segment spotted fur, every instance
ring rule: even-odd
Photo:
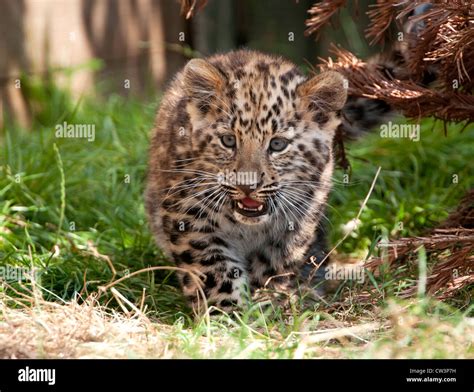
[[[225,309],[242,304],[247,295],[262,287],[278,290],[291,290],[302,277],[304,266],[317,247],[319,240],[317,235],[331,183],[333,168],[333,137],[341,119],[340,113],[346,101],[346,83],[341,75],[332,71],[308,78],[292,63],[282,58],[251,51],[235,51],[205,59],[192,59],[174,79],[164,97],[157,117],[151,144],[146,202],[150,222],[159,247],[183,270],[178,275],[184,292],[193,307],[199,308],[202,303],[200,287],[209,303]],[[265,214],[254,216],[242,215],[236,207],[243,199],[265,207]],[[253,173],[254,182],[230,183],[228,173],[235,175]],[[281,138],[289,144],[281,151],[270,150],[271,145],[281,147]],[[224,136],[237,144],[227,148],[223,143]]]

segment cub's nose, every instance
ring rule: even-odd
[[[243,192],[246,196],[248,196],[254,191],[258,188],[259,184],[251,184],[249,185],[237,185],[237,188]]]
[[[240,190],[247,196],[248,196],[253,192],[257,190],[258,188],[262,186],[263,182],[263,173],[260,177],[259,181],[255,182],[248,182],[250,181],[238,183],[237,182],[236,187]]]
[[[262,186],[263,182],[264,173],[260,173],[257,171],[235,171],[235,181],[234,183],[235,187],[242,191],[246,196],[248,196]]]

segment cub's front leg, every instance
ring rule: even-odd
[[[248,280],[247,273],[242,262],[237,259],[230,250],[226,248],[223,240],[215,236],[204,237],[202,233],[195,233],[183,239],[183,246],[172,246],[172,256],[177,266],[190,272],[179,272],[179,277],[184,294],[196,312],[201,313],[205,308],[203,300],[207,301],[208,306],[212,305],[229,312],[233,307],[242,305],[244,299],[247,295]],[[206,298],[202,298],[202,291]]]

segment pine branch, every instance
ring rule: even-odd
[[[333,47],[332,51],[337,57],[337,61],[327,60],[322,60],[321,69],[329,68],[341,72],[349,81],[349,94],[375,99],[380,99],[386,102],[395,109],[402,112],[407,117],[415,119],[432,116],[447,122],[453,121],[458,122],[466,121],[470,123],[474,122],[474,96],[453,90],[445,91],[421,86],[408,79],[404,80],[397,79],[386,75],[380,67],[376,64],[364,62],[348,51]]]
[[[313,6],[307,11],[310,16],[305,22],[307,28],[304,34],[308,36],[315,33],[321,29],[325,25],[329,22],[334,15],[340,11],[340,9],[346,6],[346,0],[323,0],[313,4]]]

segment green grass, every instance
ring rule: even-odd
[[[382,139],[376,133],[359,141],[350,147],[353,175],[348,185],[340,184],[336,186],[332,196],[332,219],[337,230],[337,224],[349,221],[360,207],[360,203],[368,189],[378,166],[382,166],[382,171],[368,204],[361,217],[363,224],[358,232],[342,248],[346,253],[366,249],[375,237],[396,237],[416,235],[442,221],[457,204],[464,193],[473,186],[473,170],[472,157],[474,150],[474,125],[460,133],[462,126],[451,126],[447,137],[443,137],[443,125],[426,119],[422,124],[420,142],[414,142],[404,139]],[[333,242],[341,234],[333,231]],[[335,177],[342,181],[342,172]]]
[[[143,200],[148,138],[157,105],[111,95],[106,101],[83,99],[79,105],[62,101],[61,111],[48,109],[43,103],[30,131],[8,126],[1,136],[0,181],[0,266],[11,265],[38,269],[37,282],[46,301],[71,300],[79,293],[84,298],[114,278],[106,258],[110,258],[119,277],[148,266],[171,265],[155,246],[146,221]],[[134,304],[140,303],[143,294],[149,317],[160,325],[169,325],[162,339],[171,341],[175,356],[198,357],[231,357],[240,355],[253,358],[322,357],[474,357],[473,342],[460,332],[470,328],[472,287],[465,289],[445,304],[426,299],[404,302],[393,299],[397,292],[413,282],[402,265],[397,271],[388,271],[377,278],[369,279],[360,287],[347,283],[329,303],[296,304],[289,313],[273,307],[263,309],[257,306],[233,318],[224,315],[212,319],[210,326],[204,321],[194,320],[181,295],[174,274],[168,270],[142,274],[125,280],[116,286],[117,290]],[[382,170],[370,199],[361,216],[361,226],[337,249],[337,253],[363,258],[379,238],[418,235],[443,220],[472,184],[472,157],[474,153],[474,133],[472,127],[460,134],[460,127],[450,127],[447,137],[443,136],[442,125],[423,120],[420,141],[382,139],[375,133],[349,146],[352,169],[351,180],[345,185],[342,171],[336,172],[336,184],[328,207],[332,244],[343,236],[341,226],[355,217],[379,166]],[[320,342],[303,339],[309,331],[378,322],[381,326],[364,337],[329,338]],[[62,122],[95,124],[96,136],[95,142],[79,139],[57,139],[53,127]],[[376,286],[377,297],[365,304],[352,300],[349,294]],[[121,309],[108,291],[100,295],[99,302],[115,309]],[[200,343],[210,333],[215,342],[211,351]],[[30,287],[30,282],[13,283],[12,287],[20,290]],[[12,288],[2,287],[1,292],[14,295]]]

